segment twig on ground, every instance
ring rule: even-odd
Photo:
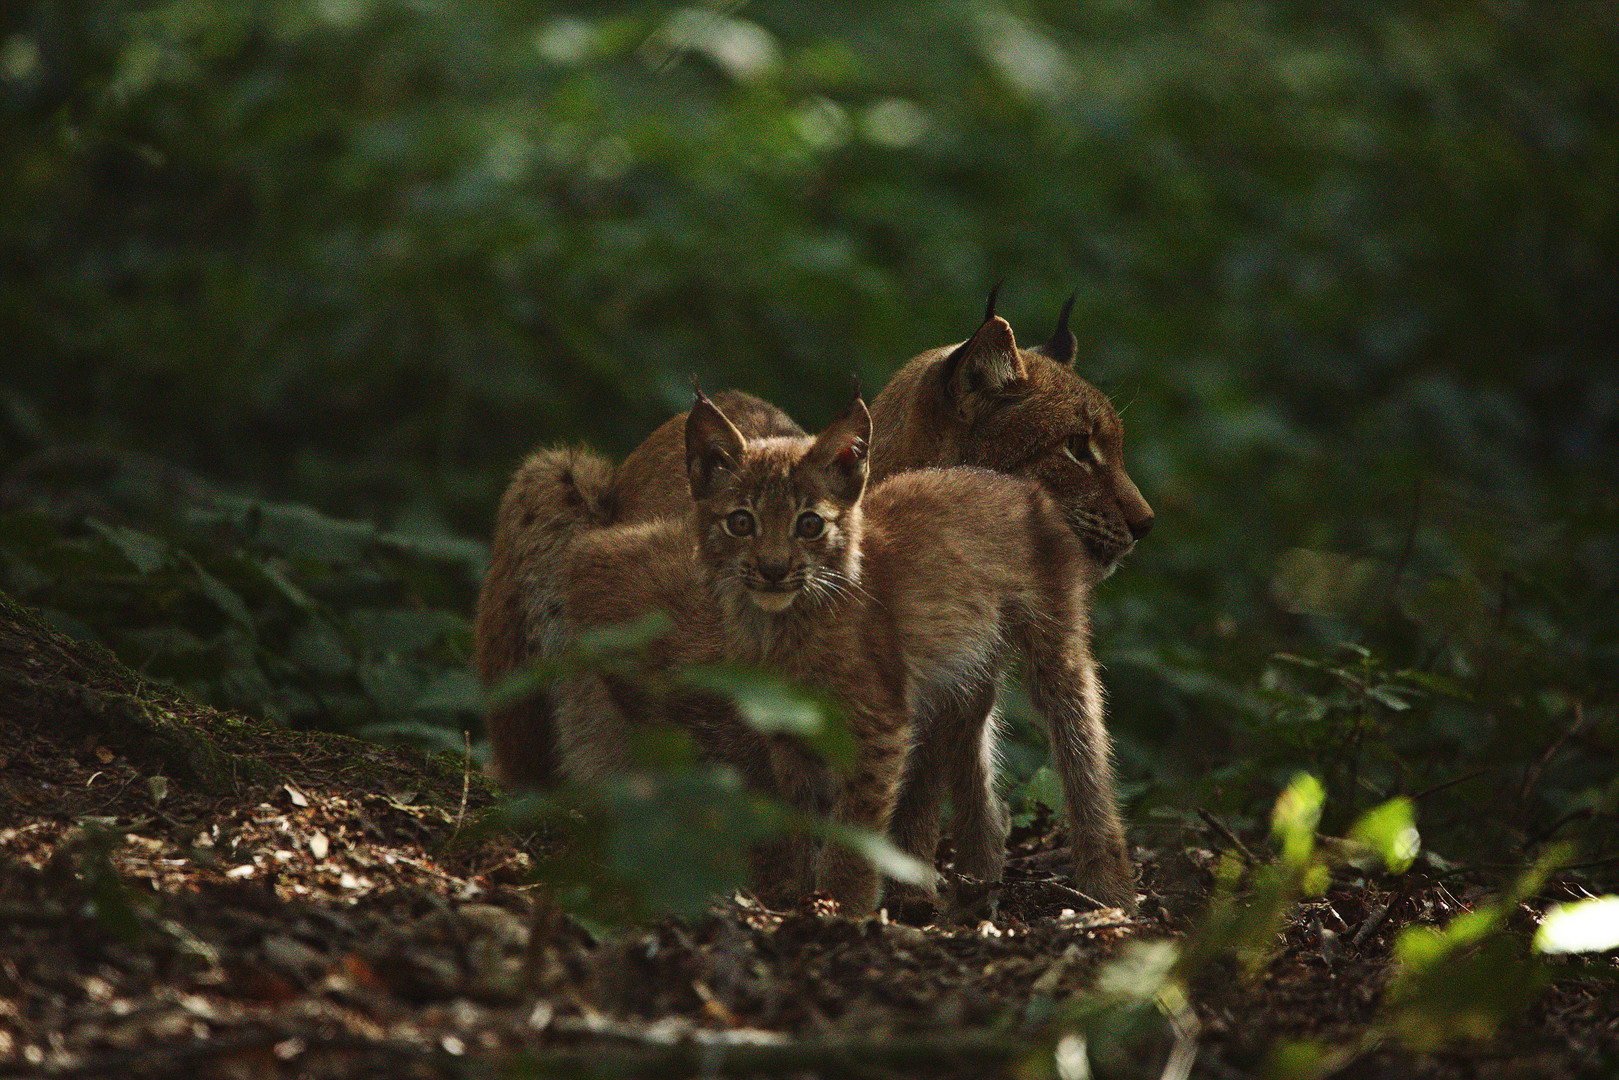
[[[1357,951],[1385,920],[1393,906],[1394,898],[1378,906],[1364,921],[1351,940],[1350,948]]]
[[[1533,788],[1538,782],[1545,768],[1562,747],[1572,738],[1578,735],[1587,724],[1582,702],[1576,701],[1573,705],[1574,719],[1548,747],[1537,761],[1527,769],[1518,795],[1520,806],[1524,804]]]
[[[462,827],[466,814],[469,798],[471,765],[470,732],[464,729],[463,733],[464,747],[463,770],[463,783],[460,804],[456,817],[455,824],[448,842],[453,843]]]
[[[1489,772],[1493,767],[1486,766],[1460,776],[1451,778],[1409,795],[1408,798],[1415,802],[1438,792],[1474,779]]]
[[[1197,811],[1199,818],[1229,844],[1234,849],[1247,865],[1252,866],[1258,861],[1237,836],[1222,822],[1205,808],[1199,807]]]

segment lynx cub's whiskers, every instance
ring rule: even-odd
[[[816,438],[747,441],[712,402],[699,396],[684,429],[698,571],[718,619],[718,643],[725,659],[761,664],[837,698],[851,727],[856,756],[850,773],[834,780],[817,764],[773,744],[769,769],[780,791],[830,791],[831,819],[840,824],[882,833],[893,821],[901,847],[930,861],[928,810],[940,784],[949,784],[957,810],[958,869],[998,877],[1007,829],[1006,815],[992,789],[996,765],[994,692],[996,675],[1015,657],[1022,657],[1036,706],[1047,723],[1068,807],[1077,887],[1103,904],[1133,908],[1133,872],[1115,803],[1100,685],[1089,647],[1087,592],[1102,571],[1051,496],[1033,481],[974,468],[926,469],[895,477],[865,495],[871,418],[860,400]],[[871,911],[883,893],[871,863],[844,845],[828,842],[813,861],[813,886],[830,892],[850,914]]]

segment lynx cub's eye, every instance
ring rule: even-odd
[[[795,527],[797,535],[804,539],[813,539],[819,537],[824,530],[824,520],[817,514],[811,511],[805,511],[798,516]]]
[[[724,520],[724,528],[729,535],[739,538],[744,538],[753,535],[755,528],[755,519],[749,511],[739,509],[728,514]]]

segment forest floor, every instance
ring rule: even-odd
[[[599,935],[536,900],[533,843],[475,825],[493,803],[484,786],[399,751],[229,723],[218,748],[237,769],[212,782],[110,724],[64,722],[65,709],[102,713],[137,689],[171,716],[219,729],[223,718],[119,674],[84,674],[100,657],[59,640],[29,656],[0,639],[0,664],[10,677],[0,685],[0,1075],[214,1078],[725,1075],[978,1077],[1043,1075],[1052,1059],[1050,1023],[1128,943],[1183,938],[1207,902],[1218,850],[1242,840],[1202,826],[1155,837],[1140,855],[1146,901],[1138,917],[1085,908],[1051,871],[1058,839],[1043,827],[1020,829],[1006,879],[975,913],[938,926],[837,918],[812,901],[798,911],[768,912],[741,895],[716,904],[708,916]],[[1325,896],[1296,907],[1257,978],[1227,967],[1194,982],[1180,1023],[1146,1032],[1126,1055],[1059,1070],[1062,1076],[1264,1076],[1277,1048],[1296,1039],[1354,1048],[1334,1074],[1355,1077],[1581,1077],[1619,1074],[1619,987],[1613,962],[1560,974],[1493,1038],[1423,1055],[1366,1035],[1377,1025],[1394,936],[1411,923],[1442,924],[1487,897],[1490,883],[1474,874],[1409,872],[1399,879],[1337,876]],[[1548,899],[1578,895],[1553,882]],[[90,684],[81,700],[62,687]]]

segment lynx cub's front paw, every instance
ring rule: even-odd
[[[815,880],[817,888],[829,894],[838,903],[841,915],[858,918],[874,913],[882,896],[882,883],[880,877],[870,862],[860,854],[837,843],[828,842],[822,849],[816,861]]]

